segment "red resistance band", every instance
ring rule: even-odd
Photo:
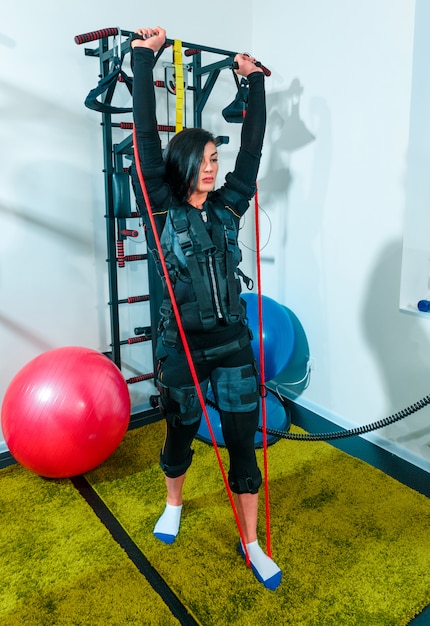
[[[136,130],[134,126],[133,131],[133,136],[134,154],[137,174],[146,206],[158,253],[161,263],[168,291],[178,328],[192,377],[197,393],[200,404],[205,418],[229,499],[234,515],[244,550],[247,566],[250,567],[250,560],[242,528],[223,464],[207,410],[205,400],[203,396],[186,335],[182,323],[171,281],[169,275],[152,211],[151,205],[141,167],[140,158],[138,152]],[[267,440],[265,410],[265,400],[264,393],[262,398],[263,418],[263,437],[264,447],[267,451]],[[260,354],[263,360],[263,365],[260,364],[260,369],[261,381],[264,381],[264,355],[261,346],[262,331],[261,318],[260,319]],[[268,482],[266,470],[267,463],[266,458],[267,452],[265,452],[265,477],[266,494],[268,493]],[[271,557],[270,550],[270,540],[267,534],[268,525],[266,527],[266,535],[268,556]],[[268,497],[266,496],[266,525],[268,520],[267,511]],[[259,247],[257,244],[257,251]]]
[[[266,527],[266,550],[269,557],[272,558],[271,547],[270,514],[269,484],[268,465],[267,423],[265,377],[264,349],[263,332],[263,319],[262,296],[261,262],[260,251],[259,201],[258,192],[258,185],[257,187],[255,197],[256,252],[257,277],[258,313],[259,323],[260,379],[262,418],[263,451],[264,459],[265,499]]]

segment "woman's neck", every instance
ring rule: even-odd
[[[203,206],[207,199],[208,194],[205,192],[193,192],[189,197],[188,199],[188,203],[195,208],[202,210]]]

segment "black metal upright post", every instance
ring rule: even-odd
[[[104,165],[105,201],[105,214],[107,246],[107,259],[110,313],[111,351],[111,357],[113,361],[119,368],[121,367],[120,334],[118,299],[118,286],[116,244],[116,227],[114,211],[113,190],[113,174],[114,168],[112,146],[113,146],[111,113],[102,112],[103,159]],[[111,63],[108,53],[109,49],[107,37],[100,40],[100,67],[101,79],[108,75]]]

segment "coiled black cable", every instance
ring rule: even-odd
[[[417,412],[430,404],[430,395],[428,395],[409,406],[392,415],[372,423],[358,427],[346,430],[323,433],[293,433],[281,431],[276,429],[266,428],[267,434],[278,438],[305,441],[326,441],[346,438],[354,436],[358,436],[387,426],[407,417]],[[206,403],[217,410],[216,404],[206,397]],[[263,431],[262,427],[258,426],[258,431]],[[271,390],[266,388],[268,392],[275,393]],[[276,393],[278,397],[285,408],[285,405]]]

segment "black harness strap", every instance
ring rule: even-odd
[[[227,343],[209,348],[191,351],[193,358],[201,362],[206,362],[225,357],[233,353],[238,352],[248,345],[250,340],[250,334],[248,332],[238,339]]]
[[[237,264],[234,263],[234,254],[236,250],[236,231],[231,216],[230,221],[226,223],[225,219],[221,220],[223,225],[226,251],[226,273],[228,296],[230,307],[230,313],[229,317],[231,322],[239,321],[240,317],[240,300],[236,280],[236,276]],[[219,217],[217,211],[215,209],[218,219]],[[218,266],[216,271],[219,271]]]
[[[190,236],[187,218],[185,215],[178,218],[173,217],[172,222],[176,232],[178,240],[185,257],[188,269],[193,280],[194,289],[200,312],[200,316],[203,328],[212,328],[216,322],[216,316],[213,310],[211,291],[200,268],[195,251],[195,245]],[[188,215],[190,226],[196,237],[196,241],[199,241],[199,249],[207,257],[211,256],[215,253],[216,248],[209,236],[199,216],[195,211],[190,211]]]
[[[132,108],[117,107],[110,104],[120,75],[121,76],[128,89],[130,94],[132,94],[132,79],[121,69],[121,65],[117,65],[112,72],[100,80],[97,87],[90,91],[85,101],[85,106],[90,109],[104,113],[125,113],[132,112]],[[97,99],[99,96],[106,92],[105,101],[101,102]]]

